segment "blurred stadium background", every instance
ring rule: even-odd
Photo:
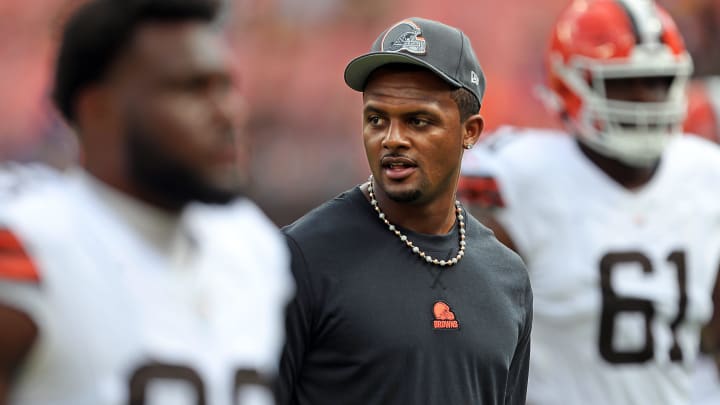
[[[470,37],[488,79],[488,89],[482,110],[489,130],[503,124],[546,126],[557,126],[555,119],[547,114],[534,93],[534,88],[543,82],[543,55],[550,28],[558,13],[570,0],[411,0],[229,0],[226,15],[230,38],[237,51],[242,90],[249,107],[246,131],[253,143],[253,196],[278,225],[287,224],[320,202],[365,179],[368,172],[360,135],[360,95],[348,89],[342,79],[344,67],[351,58],[366,51],[377,34],[389,24],[405,17],[418,16],[436,19],[462,28]],[[48,98],[53,62],[60,30],[66,15],[85,0],[0,0],[0,160],[43,161],[62,168],[70,165],[81,156],[70,130],[58,118]],[[676,18],[695,61],[696,77],[720,73],[720,0],[659,0]]]

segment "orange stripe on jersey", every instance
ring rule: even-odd
[[[0,250],[23,250],[22,244],[20,242],[14,234],[8,230],[4,229],[0,229]]]
[[[36,283],[40,281],[39,273],[35,265],[16,236],[7,230],[0,230],[0,279],[4,279],[12,281],[18,281]]]
[[[459,181],[458,188],[458,196],[463,202],[478,205],[482,208],[501,208],[505,206],[499,187],[495,178],[491,177],[462,176]]]

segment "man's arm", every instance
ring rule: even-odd
[[[10,389],[17,370],[23,363],[37,338],[38,333],[38,329],[34,321],[25,313],[8,306],[0,304],[0,347],[0,405],[8,405]]]
[[[530,339],[532,326],[533,312],[533,302],[531,289],[528,282],[522,304],[525,314],[525,318],[522,332],[517,345],[510,367],[505,397],[505,405],[526,405],[526,400],[529,371],[530,349]]]
[[[299,376],[302,370],[305,356],[310,339],[312,319],[312,305],[313,293],[311,285],[307,279],[306,264],[302,251],[291,236],[286,235],[291,256],[291,266],[296,286],[296,295],[288,306],[286,313],[286,327],[285,331],[286,341],[282,353],[280,365],[279,379],[276,389],[277,404],[282,405],[288,405],[295,402],[294,398]]]

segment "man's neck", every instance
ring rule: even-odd
[[[398,202],[391,199],[381,190],[375,185],[373,189],[379,207],[391,224],[419,233],[434,235],[444,235],[451,231],[456,222],[455,200],[451,198],[441,200],[439,199],[429,203],[421,204]],[[361,190],[367,199],[370,200],[367,183],[361,186]]]
[[[594,164],[611,178],[626,189],[631,190],[640,188],[647,184],[653,177],[657,171],[659,165],[659,161],[648,167],[635,167],[627,165],[615,159],[610,158],[599,153],[578,140],[577,143],[582,153]]]
[[[96,170],[92,167],[85,165],[86,172],[106,186],[114,190],[127,196],[157,209],[165,212],[169,215],[179,215],[182,211],[185,205],[164,198],[150,190],[144,190],[131,182],[127,177],[112,175],[113,171],[103,170]]]
[[[148,242],[163,253],[170,255],[175,247],[180,233],[181,222],[179,213],[167,211],[140,200],[117,189],[88,173],[84,173],[83,179],[96,196],[119,218]]]

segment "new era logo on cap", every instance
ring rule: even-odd
[[[381,51],[394,52],[406,51],[413,54],[424,55],[426,52],[426,42],[422,36],[422,31],[419,26],[410,20],[405,20],[400,22],[388,29],[383,38],[381,44]]]

